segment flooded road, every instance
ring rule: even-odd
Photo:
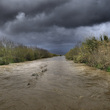
[[[71,61],[67,61],[64,56],[62,57],[57,57],[45,59],[23,63],[11,64],[7,66],[1,66],[0,69],[0,110],[110,110],[110,76],[106,72],[93,68],[86,66],[83,64],[76,64]]]

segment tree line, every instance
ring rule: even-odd
[[[83,42],[82,42],[80,46],[77,46],[72,49],[65,55],[67,59],[72,60],[74,60],[74,62],[79,63],[86,63],[87,65],[95,67],[101,69],[105,70],[109,72],[110,72],[110,40],[108,36],[106,35],[102,35],[104,36],[100,36],[100,39],[98,39],[95,37],[94,36],[87,39]]]
[[[27,46],[17,43],[15,43],[11,41],[4,38],[1,40],[0,41],[0,65],[5,65],[10,63],[14,63],[28,61],[36,60],[38,59],[52,57],[57,55],[51,53],[44,49],[42,49],[35,47],[31,47]]]

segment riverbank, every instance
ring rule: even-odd
[[[23,44],[18,44],[6,39],[2,39],[1,41],[0,39],[0,65],[6,65],[10,63],[15,63],[27,61],[31,61],[44,58],[47,58],[52,57],[57,55],[51,53],[48,51],[47,50],[34,47],[22,45]]]
[[[108,72],[110,72],[110,59],[109,61],[110,55],[110,41],[108,37],[109,36],[104,35],[103,37],[100,37],[100,39],[97,39],[94,37],[88,39],[87,38],[85,42],[81,42],[83,43],[79,46],[76,46],[76,47],[72,49],[65,55],[67,59],[72,60],[76,63],[84,63],[90,66],[98,68],[104,70]]]

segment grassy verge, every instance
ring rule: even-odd
[[[110,42],[108,38],[108,36],[104,35],[105,36],[101,36],[100,39],[97,39],[94,37],[88,39],[87,38],[85,42],[81,42],[83,43],[79,46],[76,46],[76,47],[72,49],[65,55],[67,59],[72,60],[74,60],[74,62],[79,63],[85,63],[90,66],[95,67],[100,69],[105,70],[109,72],[110,72]]]
[[[6,39],[2,39],[1,41],[0,39],[0,65],[5,65],[10,63],[14,63],[28,61],[36,60],[38,59],[52,57],[57,55],[50,53],[46,50],[38,48],[34,48],[25,46],[20,44],[15,44],[15,43],[10,41]]]

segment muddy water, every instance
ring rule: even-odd
[[[83,64],[76,64],[71,61],[66,61],[65,57],[56,57],[52,58],[46,59],[41,60],[23,63],[16,64],[12,64],[8,66],[1,66],[0,69],[0,110],[110,110],[110,77],[107,72],[102,71],[86,66]]]

